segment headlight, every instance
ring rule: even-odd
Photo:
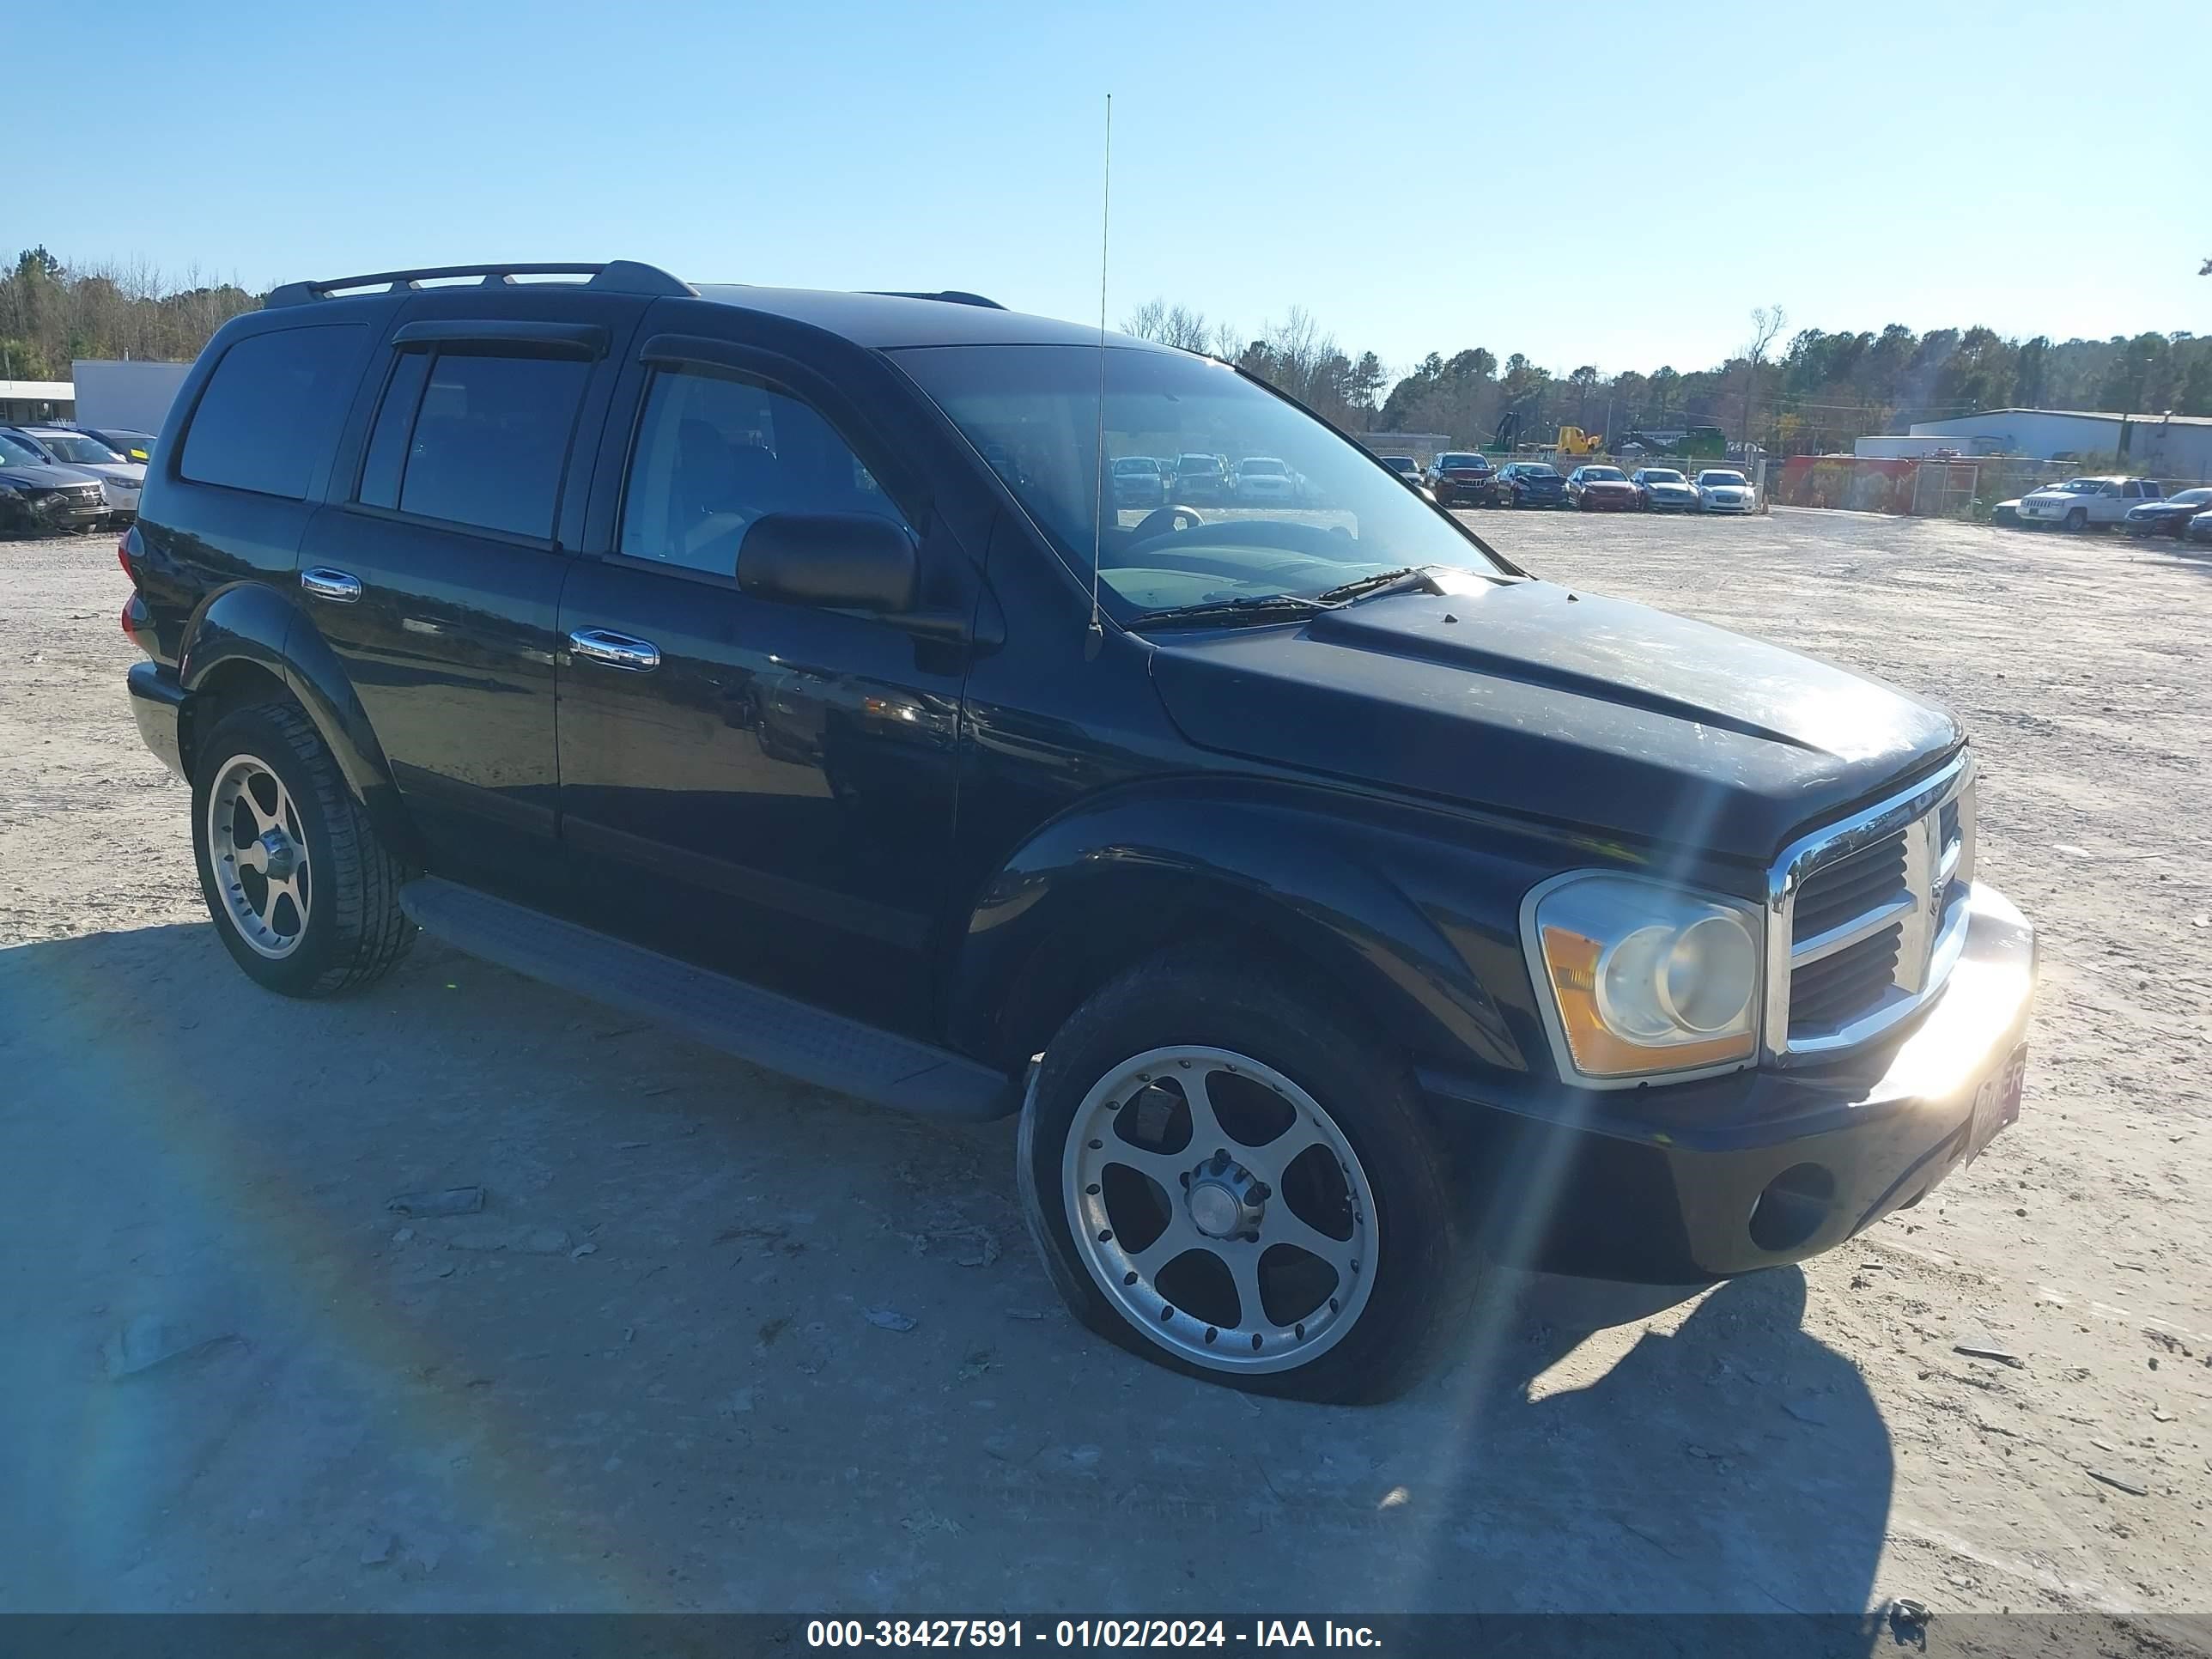
[[[1590,874],[1564,877],[1534,890],[1523,910],[1523,939],[1563,1066],[1588,1079],[1623,1079],[1730,1066],[1749,1060],[1755,1050],[1761,953],[1756,915],[1746,905],[1633,877]]]

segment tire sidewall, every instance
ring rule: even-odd
[[[321,805],[319,784],[278,721],[261,708],[247,708],[224,716],[201,743],[192,781],[192,842],[202,890],[217,933],[231,957],[249,976],[269,989],[296,994],[314,986],[331,964],[339,939],[334,896],[329,890],[337,875],[337,858]],[[206,811],[215,781],[231,760],[241,755],[250,755],[275,774],[289,793],[300,819],[309,860],[309,911],[301,943],[284,958],[270,958],[255,951],[240,934],[214,876]]]
[[[1446,1164],[1401,1068],[1284,993],[1238,982],[1222,971],[1152,966],[1104,989],[1064,1025],[1032,1073],[1021,1113],[1017,1172],[1024,1215],[1054,1286],[1087,1326],[1133,1352],[1182,1373],[1255,1393],[1332,1401],[1380,1399],[1398,1392],[1422,1368],[1439,1322],[1461,1303],[1455,1285],[1471,1294],[1477,1266],[1462,1248],[1446,1188]],[[1265,1063],[1304,1088],[1338,1124],[1364,1169],[1376,1200],[1375,1276],[1364,1309],[1350,1331],[1308,1364],[1286,1371],[1249,1373],[1208,1369],[1160,1345],[1110,1303],[1098,1287],[1073,1238],[1061,1170],[1068,1137],[1081,1104],[1101,1078],[1149,1049],[1182,1044],[1221,1048]]]

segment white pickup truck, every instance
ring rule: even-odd
[[[2029,525],[2057,525],[2074,532],[2093,525],[2116,525],[2122,522],[2130,510],[2145,501],[2161,499],[2161,486],[2154,480],[2117,477],[2084,477],[2035,490],[2019,499],[2016,510],[2020,522]]]

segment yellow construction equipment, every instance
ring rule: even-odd
[[[1603,434],[1587,433],[1577,425],[1562,425],[1559,429],[1557,449],[1562,455],[1586,455],[1602,453]]]

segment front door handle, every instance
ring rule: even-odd
[[[576,655],[604,665],[632,672],[649,672],[659,665],[660,654],[657,647],[650,642],[604,629],[588,629],[571,632],[568,644]]]
[[[363,588],[358,578],[348,573],[332,568],[319,567],[301,571],[300,585],[310,596],[334,603],[355,603],[360,599]]]

